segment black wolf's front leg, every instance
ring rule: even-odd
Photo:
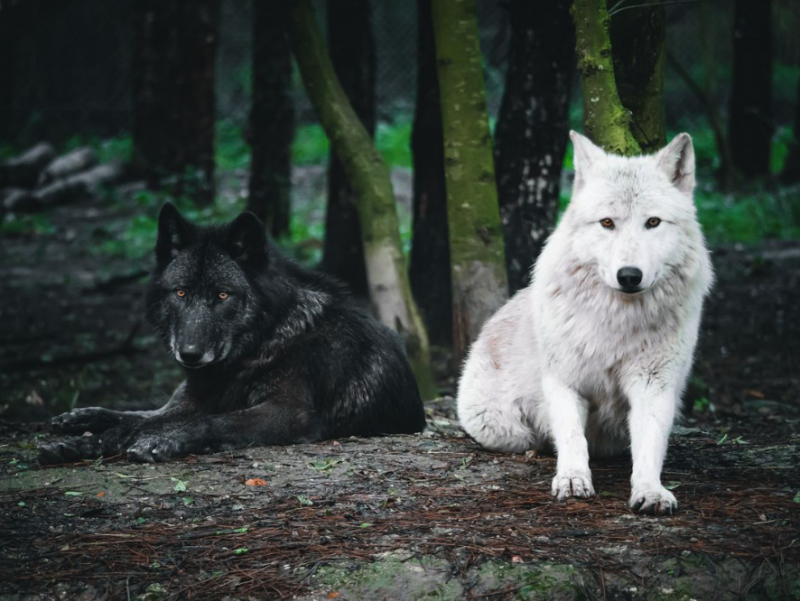
[[[38,460],[40,464],[48,464],[69,463],[101,457],[109,457],[120,453],[130,444],[133,435],[131,429],[127,427],[109,428],[100,434],[73,438],[67,441],[47,444],[39,447]]]
[[[317,417],[309,405],[302,403],[289,405],[266,402],[252,408],[215,415],[192,416],[158,424],[154,427],[143,427],[127,450],[127,456],[131,461],[158,462],[189,454],[207,453],[256,446],[288,444],[319,439],[319,429]]]

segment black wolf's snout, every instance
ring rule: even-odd
[[[200,365],[203,359],[204,353],[199,344],[182,344],[178,350],[179,361],[185,365],[191,367]]]
[[[643,277],[642,271],[635,267],[623,267],[617,271],[617,280],[622,288],[626,290],[637,289],[641,282]]]

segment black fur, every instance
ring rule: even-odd
[[[93,432],[93,436],[45,446],[40,451],[40,462],[51,463],[124,453],[136,461],[161,461],[185,454],[211,452],[258,445],[286,444],[348,436],[419,432],[426,426],[420,395],[399,339],[395,334],[358,309],[342,285],[328,277],[302,268],[286,259],[266,240],[262,223],[251,213],[244,213],[228,225],[202,228],[186,221],[170,203],[161,210],[156,251],[157,265],[147,292],[148,316],[186,371],[186,379],[163,408],[156,411],[120,412],[99,408],[78,409],[53,419],[54,429],[68,433]]]

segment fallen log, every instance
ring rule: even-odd
[[[125,165],[120,162],[110,162],[66,178],[57,180],[25,196],[21,195],[14,197],[14,202],[4,201],[5,210],[12,212],[30,213],[60,205],[68,204],[79,200],[83,198],[97,195],[103,187],[111,185],[121,180],[125,174]]]
[[[54,148],[49,143],[40,143],[25,152],[17,157],[0,164],[0,187],[13,187],[32,188],[36,185],[40,171],[53,161],[56,155]]]
[[[13,212],[17,206],[22,206],[32,201],[32,194],[30,190],[19,188],[7,188],[0,190],[0,207],[2,207],[2,212]]]
[[[89,147],[79,147],[52,161],[41,173],[38,182],[39,186],[67,177],[94,167],[98,162],[98,158],[95,152]]]

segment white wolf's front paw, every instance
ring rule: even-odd
[[[671,492],[659,484],[644,485],[634,486],[632,494],[629,503],[630,507],[636,512],[654,515],[670,515],[677,511],[678,505],[676,498]]]
[[[592,497],[595,493],[592,485],[591,474],[589,471],[577,471],[576,470],[559,472],[553,479],[551,491],[552,495],[557,497],[560,502],[570,497]]]

